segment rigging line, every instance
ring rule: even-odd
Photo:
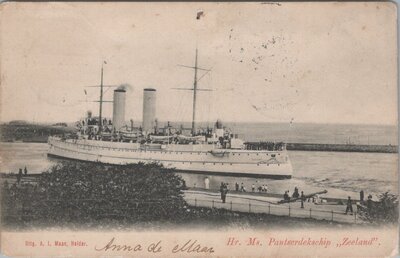
[[[181,110],[180,107],[181,109],[182,96],[181,98],[180,93],[177,93],[176,95],[178,98],[178,102],[176,106],[175,105],[176,111],[175,113],[177,117],[175,118],[179,119]]]
[[[195,67],[183,65],[178,64],[177,66],[188,68],[190,68],[199,70],[208,71],[208,72],[212,70],[196,67],[198,68]]]
[[[198,82],[206,75],[213,69],[211,67],[211,69],[205,72],[201,77],[197,79],[197,83]]]
[[[179,98],[178,111],[177,113],[178,117],[177,118],[181,121],[179,122],[183,122],[183,121],[187,114],[188,116],[189,114],[189,109],[185,108],[181,108],[183,107],[190,106],[190,103],[186,104],[186,102],[188,102],[187,98],[183,96],[186,93],[182,92],[179,94]]]
[[[88,95],[88,91],[85,90],[86,94],[85,95],[87,100],[88,96],[91,100],[92,98],[93,97],[99,93],[96,91],[97,92],[93,91],[89,94]]]
[[[183,93],[180,93],[178,97],[179,97],[179,101],[177,107],[177,113],[176,111],[177,117],[175,117],[179,120],[182,120],[182,111],[181,107],[182,107],[183,96],[179,96]]]
[[[109,91],[110,88],[111,90],[111,87],[109,87],[102,93],[104,94]]]
[[[213,92],[212,93],[212,101],[211,106],[212,110],[214,110],[212,118],[215,120],[215,113],[216,105],[215,100],[216,102],[216,95],[219,93],[215,91]],[[208,76],[210,77],[210,81],[213,82],[213,75],[212,73]],[[212,128],[213,124],[212,122],[211,126]],[[216,90],[218,90],[217,88]]]
[[[104,109],[105,112],[106,110],[108,114],[110,112],[110,108],[112,107],[109,107],[105,106]],[[107,88],[103,93],[104,96],[111,88],[112,87],[107,87]],[[101,102],[105,103],[110,102],[114,102],[112,101],[108,101],[104,100]]]
[[[191,108],[183,108],[181,109],[182,111],[182,116],[181,118],[183,122],[186,122],[185,118],[188,117],[190,117],[191,113]],[[186,97],[184,97],[182,96],[182,105],[185,107],[190,107],[191,105],[190,99]],[[184,127],[187,128],[187,125],[185,124],[184,123]],[[184,93],[181,94],[183,95]],[[190,122],[190,119],[189,120]]]
[[[211,110],[212,101],[212,97],[210,98],[208,98],[207,113],[207,125],[208,127],[208,122],[209,124],[212,108]],[[207,86],[210,87],[210,82],[209,79],[207,82]]]

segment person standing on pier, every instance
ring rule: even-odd
[[[227,194],[229,190],[227,185],[224,189],[224,197],[223,201],[225,204]]]
[[[294,192],[292,196],[294,198],[298,198],[299,196],[298,188],[296,186],[294,189]]]
[[[239,185],[236,181],[235,186],[235,190],[238,191],[239,191]]]
[[[25,177],[26,176],[28,172],[27,169],[27,167],[25,165],[24,172]]]
[[[252,187],[252,192],[255,192],[255,184],[253,182]]]
[[[301,191],[301,197],[300,195],[301,201],[301,208],[304,209],[304,203],[306,199],[303,191]]]
[[[220,188],[221,199],[224,204],[224,194],[222,182]]]
[[[350,196],[348,196],[347,205],[345,214],[347,214],[350,210],[352,216],[353,214],[352,201]]]
[[[318,194],[317,194],[311,198],[313,198],[313,203],[321,203],[321,200]]]
[[[221,191],[221,197],[222,203],[225,203],[226,201],[226,197],[228,190],[228,188],[226,184],[222,183],[221,186],[220,193]]]
[[[285,191],[284,195],[283,196],[283,197],[286,202],[289,198],[288,191]]]
[[[206,177],[204,181],[205,183],[205,189],[209,189],[209,182],[210,182],[208,177]]]
[[[362,189],[360,192],[360,202],[363,203],[364,201],[364,192]]]

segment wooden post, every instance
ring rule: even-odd
[[[197,198],[195,198],[195,207],[197,207]]]
[[[230,203],[230,209],[232,212],[232,200]]]
[[[312,209],[310,207],[310,218],[312,218]]]
[[[249,214],[251,211],[251,203],[249,201]]]
[[[271,211],[270,207],[271,208],[269,203],[269,210],[268,214],[270,214],[270,209]]]
[[[291,213],[290,215],[290,213],[291,207],[289,205],[289,214],[288,214],[290,218]]]
[[[331,214],[331,221],[333,221],[333,219],[334,213],[332,209]]]

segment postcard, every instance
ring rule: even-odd
[[[0,126],[1,254],[8,257],[389,257],[398,255],[398,80],[397,7],[394,2],[5,2],[0,5],[0,108]]]

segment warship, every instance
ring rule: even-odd
[[[291,178],[293,169],[287,152],[285,143],[265,142],[261,144],[247,143],[234,134],[218,120],[212,128],[198,128],[196,121],[196,100],[197,92],[205,89],[198,89],[198,71],[211,71],[197,67],[198,51],[196,50],[194,66],[184,66],[194,69],[194,82],[192,88],[177,88],[193,91],[193,108],[191,128],[177,127],[172,127],[169,122],[161,128],[156,118],[156,108],[157,90],[153,88],[144,88],[143,93],[143,117],[141,126],[137,129],[133,125],[133,121],[127,126],[125,119],[126,88],[122,86],[116,88],[113,93],[113,111],[112,120],[102,117],[103,93],[104,88],[114,86],[103,85],[103,65],[101,71],[100,93],[99,108],[99,117],[93,117],[90,111],[86,117],[77,122],[77,134],[67,136],[49,136],[48,141],[49,146],[48,156],[60,158],[109,164],[124,165],[134,163],[157,163],[167,168],[173,168],[181,172],[238,176],[274,178],[278,179]]]

